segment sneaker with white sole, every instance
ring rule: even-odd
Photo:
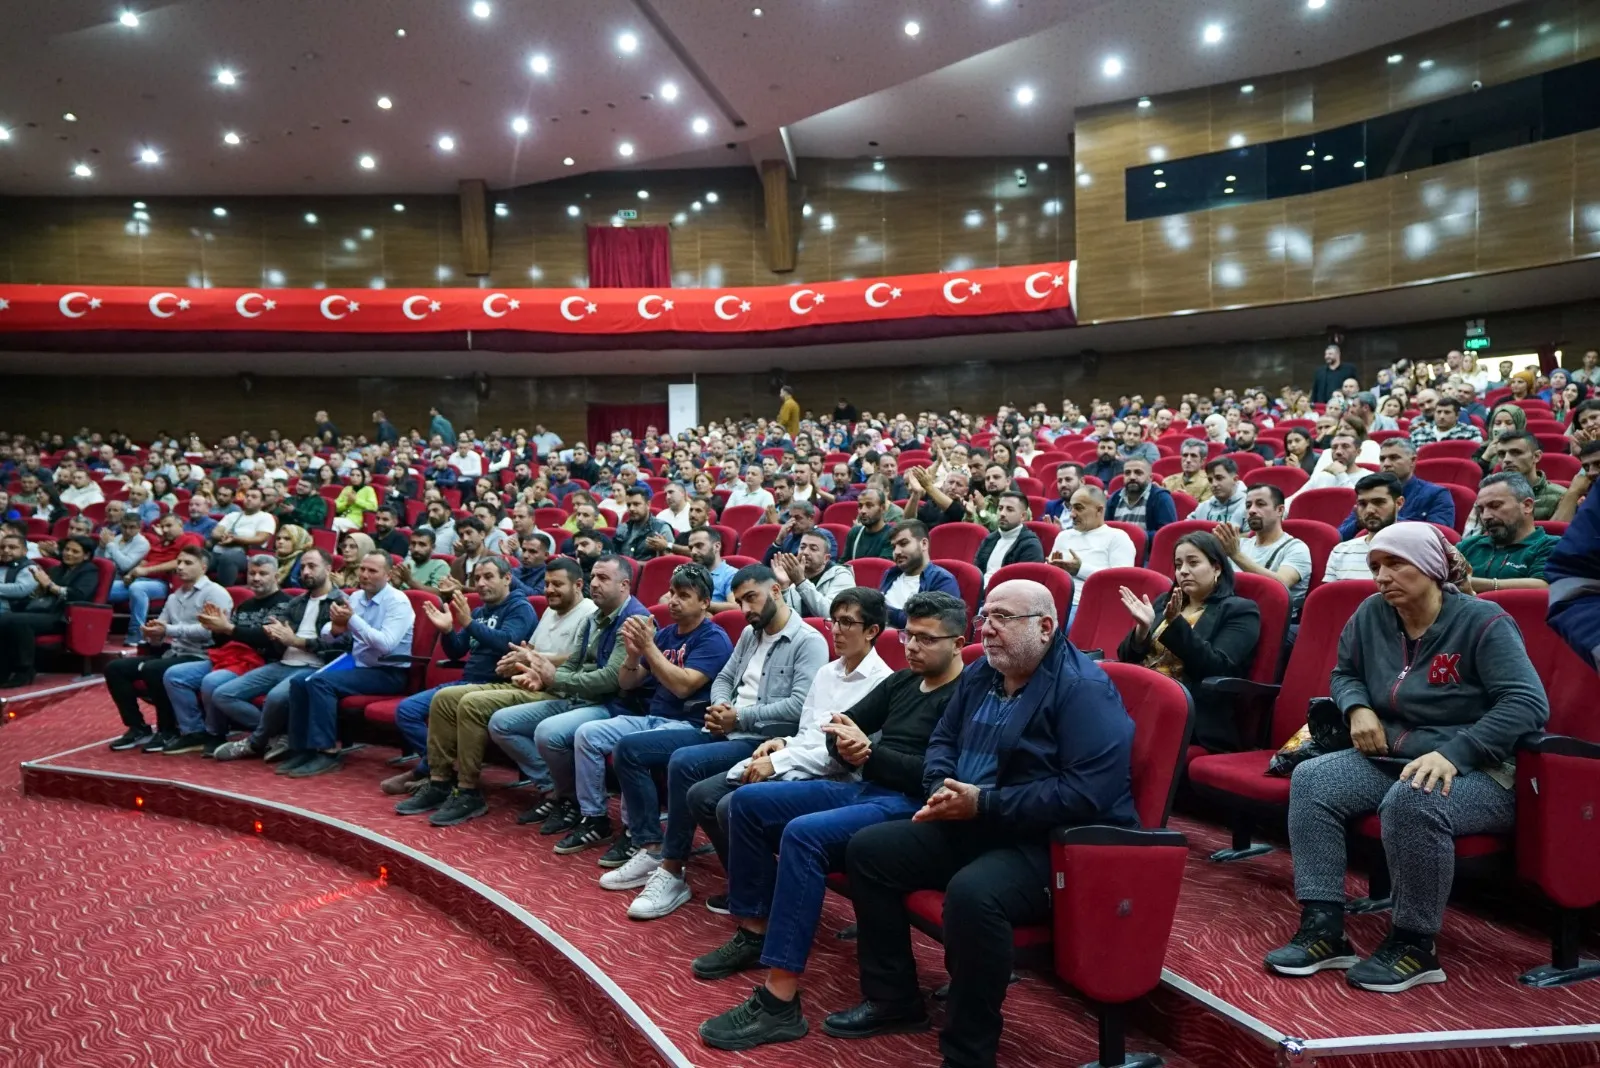
[[[659,867],[649,875],[642,890],[630,904],[626,915],[632,920],[652,920],[666,916],[690,900],[691,894],[685,876],[673,874]]]
[[[622,866],[607,872],[599,878],[599,884],[604,890],[625,890],[643,887],[651,876],[661,865],[661,855],[641,849],[626,861]]]

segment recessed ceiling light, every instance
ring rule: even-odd
[[[1166,157],[1166,152],[1163,146],[1153,146],[1148,150],[1149,157],[1152,161],[1159,162],[1164,161]]]
[[[137,210],[144,210],[147,208],[147,204],[142,201],[137,201],[133,203],[133,208]]]
[[[398,38],[404,38],[406,35],[406,30],[403,28],[397,28],[394,35]]]
[[[650,195],[648,190],[640,189],[637,193],[638,198],[641,200],[648,200]]]
[[[235,74],[232,70],[224,68],[218,71],[215,77],[218,84],[225,86],[232,86],[236,84],[237,79]]]
[[[11,134],[9,130],[3,127],[0,127],[0,141],[6,141],[11,138]]]
[[[633,33],[625,32],[618,36],[616,41],[618,49],[624,53],[632,53],[637,50],[639,43],[638,39]]]
[[[568,156],[563,158],[562,162],[564,166],[572,166],[576,163],[573,157]]]
[[[1122,73],[1124,68],[1122,60],[1116,56],[1111,56],[1104,59],[1102,63],[1102,71],[1105,76],[1110,77],[1118,77]]]
[[[1231,194],[1235,192],[1234,187],[1230,186],[1224,188],[1223,192],[1226,194]]]
[[[78,163],[73,167],[73,172],[76,177],[83,178],[91,177],[93,173],[92,169],[85,163]]]
[[[1325,154],[1323,157],[1323,161],[1332,161],[1335,157],[1331,154]]]
[[[139,26],[140,22],[139,16],[135,13],[125,9],[119,16],[119,21],[124,27],[135,28]]]
[[[704,198],[707,203],[717,203],[719,200],[719,195],[715,192],[708,192]]]
[[[485,19],[489,18],[492,12],[492,6],[485,0],[476,0],[471,7],[471,11],[474,16],[480,19]]]
[[[1049,170],[1049,164],[1044,161],[1040,161],[1037,165],[1036,169],[1040,172],[1045,172]]]
[[[393,106],[391,98],[387,96],[380,96],[376,102],[377,106],[381,109],[388,110]]]
[[[550,68],[550,62],[547,56],[540,54],[535,54],[529,61],[530,68],[533,73],[541,75],[549,73]]]
[[[496,203],[494,210],[496,217],[508,217],[510,213],[508,205],[504,203]]]
[[[676,99],[678,95],[678,88],[673,82],[664,82],[659,89],[659,94],[661,98],[667,101],[671,101]]]
[[[1159,181],[1155,183],[1155,189],[1162,189],[1166,188],[1167,184],[1163,181]]]
[[[393,210],[398,213],[403,213],[406,209],[405,204],[396,202],[393,206]]]
[[[134,220],[144,222],[148,222],[150,218],[149,212],[142,210],[138,210],[133,213]]]
[[[233,131],[229,131],[224,134],[223,139],[226,144],[233,145],[240,145],[242,140],[239,134]]]
[[[213,215],[220,218],[222,217],[226,217],[228,213],[224,207],[218,206],[212,209]]]
[[[1137,107],[1140,109],[1148,109],[1153,105],[1149,97],[1141,97],[1137,102]]]
[[[1365,167],[1365,161],[1361,160],[1356,160],[1352,164],[1354,168],[1360,169]]]
[[[70,122],[75,122],[79,120],[75,114],[76,113],[68,112],[62,115],[63,121]]]
[[[1425,59],[1419,63],[1419,68],[1423,70],[1430,70],[1436,63],[1431,59]]]
[[[141,150],[139,158],[140,162],[146,164],[157,164],[160,160],[160,154],[158,150],[148,147]]]
[[[1315,149],[1308,149],[1306,153],[1307,157],[1315,157],[1316,154]]]
[[[625,225],[624,221],[620,215],[614,215],[611,220],[611,225],[614,227],[619,228]]]
[[[1205,44],[1218,44],[1223,40],[1224,34],[1224,30],[1221,24],[1217,23],[1212,23],[1205,26],[1202,33],[1202,39]]]
[[[446,152],[454,152],[456,145],[454,138],[449,135],[443,135],[438,138],[436,143],[439,150]]]
[[[1391,65],[1400,64],[1405,57],[1400,53],[1389,54],[1386,61]]]
[[[576,205],[569,205],[566,210],[567,215],[570,217],[578,217],[580,214],[580,208]]]
[[[758,18],[762,17],[764,13],[762,8],[758,7],[754,7],[751,11],[751,15]]]
[[[1536,32],[1540,34],[1545,34],[1552,28],[1552,24],[1548,22],[1545,22],[1538,25]]]
[[[528,133],[531,127],[528,119],[520,116],[513,119],[511,123],[511,127],[514,133],[518,135],[523,135]]]
[[[1300,169],[1303,171],[1309,171],[1313,169],[1312,164],[1308,163],[1301,165]]]
[[[1237,179],[1235,175],[1229,175],[1225,177],[1225,181],[1231,183],[1236,181]]]
[[[813,207],[808,203],[802,205],[802,215],[805,217],[810,217],[813,213]]]
[[[1230,147],[1235,148],[1243,147],[1246,143],[1245,135],[1238,133],[1231,135],[1228,142]]]
[[[1015,94],[1015,98],[1018,104],[1025,106],[1029,105],[1035,101],[1035,92],[1031,87],[1025,86],[1017,89]]]
[[[919,35],[921,30],[920,24],[914,20],[910,20],[905,23],[903,29],[904,33],[909,37],[915,37]]]
[[[1158,177],[1164,175],[1164,168],[1157,168],[1152,171],[1153,175]]]
[[[1508,18],[1504,18],[1497,23],[1497,27],[1501,29],[1509,28],[1512,24],[1512,19]]]
[[[1086,187],[1092,184],[1092,177],[1088,172],[1080,173],[1076,176],[1077,185]]]
[[[314,213],[306,213],[304,216],[304,220],[307,224],[314,225],[318,223],[318,216]]]
[[[691,210],[698,212],[704,209],[702,202],[697,200],[691,203]]]
[[[375,235],[375,229],[368,227],[364,227],[360,229],[359,233],[362,240],[371,240]]]
[[[634,147],[632,143],[624,141],[617,146],[618,154],[624,157],[631,157],[634,153]]]
[[[1240,86],[1240,93],[1247,95],[1253,94],[1255,88],[1253,84],[1249,83]]]
[[[361,168],[370,170],[375,168],[376,164],[375,158],[370,155],[361,155],[358,160],[358,164]]]
[[[697,134],[705,134],[709,132],[710,128],[710,123],[705,117],[696,117],[691,124],[692,131]]]
[[[685,212],[680,212],[673,216],[673,223],[680,225],[686,222],[688,217]]]
[[[1325,7],[1326,3],[1326,0],[1307,0],[1307,7],[1312,10],[1319,10]]]

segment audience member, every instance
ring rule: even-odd
[[[1245,492],[1239,481],[1237,464],[1233,459],[1223,457],[1209,462],[1205,467],[1211,489],[1211,496],[1200,503],[1188,519],[1229,524],[1237,530],[1245,527]]]
[[[263,498],[259,487],[252,487],[242,492],[240,511],[225,514],[208,536],[213,546],[213,567],[219,583],[224,586],[234,586],[247,566],[247,556],[258,551],[270,552],[277,524],[273,517],[262,510]]]
[[[1501,435],[1497,442],[1501,470],[1519,474],[1527,481],[1533,493],[1535,520],[1549,520],[1562,500],[1563,490],[1549,481],[1538,465],[1543,458],[1543,451],[1535,435],[1525,430]]]
[[[930,529],[943,523],[968,521],[969,475],[965,472],[953,470],[936,484],[932,472],[922,467],[913,467],[909,473],[904,513],[915,517],[925,528]]]
[[[1026,495],[1018,491],[1007,489],[998,494],[995,527],[981,542],[973,562],[983,575],[985,588],[999,569],[1007,564],[1044,562],[1045,557],[1043,547],[1037,535],[1024,524],[1031,518],[1031,507]]]
[[[797,553],[778,553],[770,565],[779,582],[785,604],[803,616],[829,619],[832,601],[836,595],[856,585],[853,569],[834,560],[837,551],[833,536],[828,530],[814,529],[806,532],[800,539]]]
[[[1118,458],[1116,442],[1108,437],[1100,440],[1097,444],[1096,459],[1084,467],[1083,474],[1100,480],[1103,486],[1109,487],[1112,481],[1123,473],[1124,461]],[[1133,459],[1143,460],[1142,455]]]
[[[1522,475],[1511,471],[1488,475],[1481,483],[1475,507],[1481,533],[1460,541],[1459,550],[1471,568],[1470,591],[1479,593],[1502,589],[1546,587],[1545,569],[1549,557],[1560,540],[1535,525],[1533,489]]]
[[[923,592],[941,592],[960,597],[960,589],[955,577],[946,569],[930,561],[928,555],[928,528],[919,520],[906,520],[897,525],[891,543],[894,566],[884,573],[879,588],[886,598],[888,619],[891,625],[898,627],[905,624],[904,607],[913,595]]]
[[[1352,579],[1368,579],[1372,578],[1367,558],[1372,538],[1379,531],[1395,523],[1405,502],[1400,479],[1390,471],[1364,475],[1355,486],[1357,497],[1355,513],[1360,534],[1336,545],[1331,551],[1324,570],[1324,582]]]
[[[856,522],[848,532],[841,556],[843,562],[866,558],[893,559],[893,550],[891,544],[893,529],[886,520],[886,501],[882,491],[870,487],[862,490],[856,500],[858,507]]]
[[[1106,514],[1113,520],[1145,528],[1149,537],[1153,537],[1156,531],[1177,519],[1175,503],[1171,493],[1162,487],[1151,485],[1151,467],[1144,460],[1135,458],[1127,462],[1122,471],[1124,485],[1109,495]]]
[[[1313,566],[1309,547],[1302,540],[1284,532],[1285,499],[1279,487],[1265,484],[1250,488],[1245,495],[1247,534],[1229,524],[1220,524],[1212,530],[1233,565],[1240,570],[1277,579],[1289,593],[1292,619],[1297,620],[1313,574]]]
[[[32,588],[15,586],[11,606],[0,614],[0,688],[10,689],[30,685],[35,679],[35,653],[37,640],[40,635],[60,633],[65,629],[68,608],[72,603],[92,602],[99,580],[99,573],[93,562],[95,543],[89,538],[68,537],[59,544],[60,563],[48,571],[38,565],[31,565],[28,574]],[[11,556],[17,555],[16,538],[9,538]]]
[[[1382,443],[1380,450],[1380,461],[1384,471],[1394,474],[1400,482],[1404,504],[1398,516],[1399,521],[1409,520],[1431,522],[1444,527],[1454,528],[1456,518],[1454,499],[1446,488],[1418,478],[1414,475],[1417,450],[1412,442],[1403,438],[1392,438]],[[1340,536],[1347,539],[1355,537],[1358,527],[1356,514],[1354,510],[1339,527]]]
[[[1161,484],[1167,491],[1178,491],[1186,493],[1198,502],[1205,502],[1211,495],[1211,481],[1206,472],[1207,447],[1204,441],[1196,439],[1186,439],[1180,447],[1180,471],[1166,477]]]

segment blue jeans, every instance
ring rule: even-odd
[[[653,731],[626,737],[613,750],[613,767],[621,787],[632,842],[640,847],[662,843],[661,855],[666,859],[687,860],[692,846],[696,819],[688,798],[689,789],[704,779],[719,774],[750,755],[760,743],[759,739],[722,740],[697,729],[694,733]],[[654,770],[666,767],[668,822],[663,836]]]
[[[326,750],[337,744],[337,705],[343,697],[353,695],[395,695],[406,687],[409,671],[403,667],[358,667],[330,672],[325,670],[294,678],[290,684],[288,734],[291,748],[295,750]]]
[[[214,669],[209,660],[201,659],[172,668],[163,674],[162,681],[173,709],[180,735],[199,732],[205,727],[201,704],[209,705],[215,692],[221,686],[239,677],[232,671]]]
[[[469,684],[464,679],[435,687],[407,697],[399,705],[396,712],[396,726],[402,737],[406,751],[418,753],[422,758],[416,770],[420,772],[427,772],[428,713],[433,696],[440,690],[450,686]]]
[[[112,604],[129,603],[129,617],[128,638],[135,643],[139,640],[140,629],[147,620],[150,601],[154,598],[165,598],[169,592],[169,586],[166,581],[150,578],[139,578],[128,584],[118,577],[113,583],[107,601]]]
[[[761,963],[796,973],[804,971],[819,920],[828,871],[842,870],[846,845],[859,829],[887,821],[909,818],[922,804],[900,792],[864,782],[790,781],[755,783],[734,792],[729,808],[729,907],[735,917],[769,919]]]
[[[531,732],[538,763],[552,783],[550,793],[552,797],[572,799],[576,796],[573,749],[578,728],[589,722],[607,718],[611,714],[603,707],[589,705],[573,708],[574,701],[553,702],[518,706],[496,712],[490,720],[491,735],[505,748],[505,743],[496,732],[495,722],[500,720],[502,733],[511,725],[524,726],[531,717],[537,717]],[[558,711],[546,711],[544,705],[559,705]],[[513,752],[514,757],[522,767],[522,756]],[[528,731],[522,730],[519,737],[525,739]]]
[[[606,813],[605,760],[626,736],[643,733],[672,733],[690,739],[684,744],[690,744],[701,735],[694,725],[685,721],[656,716],[625,715],[584,723],[575,731],[573,739],[575,790],[581,813],[592,818]],[[647,807],[651,819],[659,819],[659,810],[652,796]],[[629,812],[633,809],[625,792],[624,803]]]
[[[316,669],[310,666],[293,666],[277,662],[264,665],[225,683],[214,690],[205,705],[207,731],[225,734],[231,725],[236,725],[252,730],[251,742],[260,750],[270,737],[285,733],[287,728],[291,681]],[[265,695],[264,707],[259,708],[253,703],[254,699]]]

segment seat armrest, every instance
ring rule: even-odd
[[[65,615],[66,630],[64,645],[69,652],[81,656],[95,656],[103,651],[108,638],[114,611],[111,605],[79,602],[67,605]]]
[[[1173,846],[1186,847],[1187,839],[1181,832],[1164,829],[1149,830],[1108,825],[1081,825],[1055,828],[1052,833],[1052,841],[1059,845],[1152,847],[1150,846]]]
[[[464,669],[467,660],[461,659],[441,659],[433,662],[434,666],[446,668]],[[424,661],[430,658],[417,658]]]
[[[1515,849],[1518,876],[1535,885],[1555,904],[1566,909],[1586,909],[1600,902],[1600,822],[1595,819],[1596,801],[1600,796],[1600,746],[1576,737],[1538,733],[1525,736],[1518,745],[1516,760],[1516,816]]]
[[[1571,736],[1538,732],[1534,732],[1523,736],[1518,742],[1516,750],[1520,753],[1542,754],[1592,759],[1600,759],[1600,744]]]
[[[1081,651],[1085,658],[1094,662],[1099,662],[1105,660],[1105,654],[1103,649],[1093,649],[1091,650],[1083,650]]]
[[[1203,692],[1210,696],[1227,696],[1268,703],[1275,701],[1281,689],[1281,685],[1261,683],[1242,678],[1234,677],[1214,676],[1202,680],[1200,687]]]

